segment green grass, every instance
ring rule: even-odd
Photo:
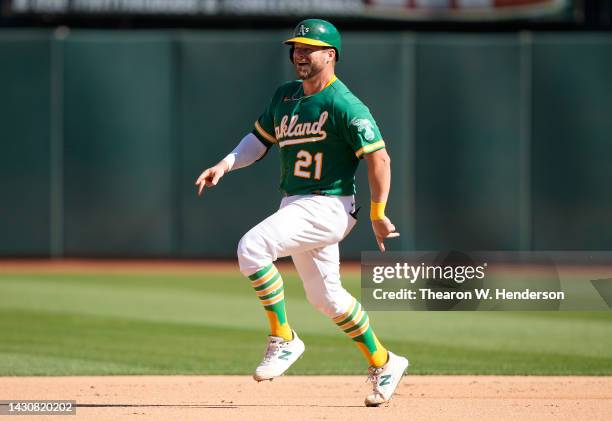
[[[183,374],[250,374],[264,351],[267,322],[262,309],[247,281],[238,274],[229,275],[212,271],[208,276],[132,275],[0,275],[0,375]],[[410,358],[412,374],[485,374],[612,375],[612,313],[556,312],[370,312],[371,321],[379,337],[389,348]],[[285,288],[290,322],[307,344],[305,357],[289,371],[294,374],[365,374],[365,363],[357,349],[333,324],[306,302],[301,283],[295,276],[285,276]],[[347,277],[344,281],[346,287],[358,296],[360,283],[357,277]]]

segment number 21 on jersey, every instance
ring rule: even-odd
[[[321,178],[322,170],[323,152],[318,152],[313,155],[309,152],[305,150],[300,150],[297,154],[294,169],[294,175],[297,177],[310,179],[313,175],[311,169],[314,159],[314,180],[320,180]]]

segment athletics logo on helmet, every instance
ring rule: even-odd
[[[295,33],[295,35],[298,36],[302,37],[306,35],[310,30],[311,29],[307,27],[303,24],[301,24],[296,28]]]
[[[334,25],[327,21],[320,19],[307,19],[297,24],[292,37],[284,41],[285,44],[293,45],[295,42],[309,45],[330,47],[335,49],[336,53],[336,61],[339,60],[339,55],[341,51],[341,38],[340,34]],[[290,52],[292,58],[293,47]]]

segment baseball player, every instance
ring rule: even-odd
[[[274,263],[280,257],[291,256],[304,286],[309,302],[326,315],[355,342],[369,363],[369,379],[373,384],[373,392],[364,399],[367,406],[378,406],[390,400],[408,365],[408,360],[389,351],[379,341],[361,304],[342,287],[339,270],[339,242],[347,236],[356,223],[354,204],[355,184],[354,175],[360,159],[366,159],[371,197],[371,223],[378,246],[384,252],[384,239],[400,236],[384,211],[390,187],[390,160],[378,127],[368,109],[335,75],[335,65],[341,55],[341,36],[330,22],[317,19],[307,19],[298,24],[292,37],[284,42],[290,46],[290,57],[299,80],[287,82],[279,87],[259,118],[255,121],[253,130],[243,138],[235,149],[216,165],[205,170],[196,181],[199,196],[206,187],[214,187],[227,172],[248,166],[260,159],[275,145],[280,149],[281,171],[280,189],[283,194],[279,210],[248,231],[239,242],[237,253],[241,272],[248,278],[266,312],[270,326],[270,334],[264,358],[256,369],[253,378],[258,381],[270,380],[283,374],[304,352],[305,346],[289,323],[285,306],[283,280]]]

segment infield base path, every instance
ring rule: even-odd
[[[286,376],[270,382],[257,383],[247,376],[107,376],[100,377],[0,377],[0,399],[60,399],[78,401],[76,419],[93,420],[143,419],[152,420],[268,420],[272,419],[293,420],[317,419],[340,420],[400,419],[405,420],[545,420],[609,420],[612,413],[612,377],[427,376],[406,376],[393,400],[387,407],[369,408],[363,407],[363,400],[369,389],[362,376]],[[45,415],[44,419],[67,419]],[[20,416],[20,420],[42,418]]]

